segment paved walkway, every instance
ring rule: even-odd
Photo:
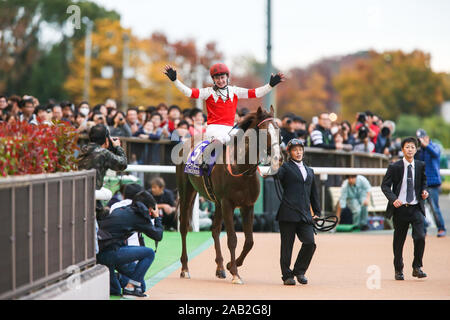
[[[398,299],[402,300],[415,299],[423,300],[432,299],[450,299],[450,236],[443,238],[436,238],[436,229],[429,229],[426,244],[423,269],[429,276],[424,279],[412,278],[413,245],[410,231],[404,247],[405,281],[394,281],[392,242],[392,231],[351,233],[323,233],[316,236],[317,250],[307,274],[309,285],[282,286],[279,262],[280,238],[278,233],[254,233],[255,243],[243,266],[239,268],[239,273],[244,281],[244,285],[231,285],[231,275],[227,272],[227,279],[222,280],[215,277],[215,252],[212,244],[202,252],[198,254],[188,263],[192,279],[179,279],[180,268],[173,268],[165,278],[157,283],[148,291],[149,299],[180,300],[185,299],[202,300],[217,299],[221,300],[248,299],[301,300],[315,299]],[[440,202],[448,230],[450,224],[450,197],[442,196]],[[227,239],[226,235],[221,238],[222,251],[226,262],[230,259],[226,243]],[[238,233],[238,253],[240,253],[244,240],[244,233]],[[292,262],[293,263],[301,244],[296,240]]]

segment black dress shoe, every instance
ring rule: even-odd
[[[402,271],[396,271],[395,274],[395,280],[404,280],[404,276]]]
[[[427,277],[426,273],[423,272],[420,267],[418,268],[414,268],[413,271],[412,276],[414,277],[423,278]]]
[[[293,277],[289,278],[288,278],[285,280],[283,282],[284,285],[295,285],[296,283]]]
[[[144,293],[143,293],[141,288],[136,286],[135,286],[133,290],[132,290],[125,288],[123,290],[123,297],[126,298],[130,298],[139,297],[143,298],[148,296]]]
[[[297,275],[297,279],[299,283],[303,284],[307,284],[308,282],[308,281],[304,274],[300,274],[302,275]]]

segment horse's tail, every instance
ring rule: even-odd
[[[180,217],[181,213],[180,206],[181,201],[180,200],[180,196],[178,190],[178,188],[177,188],[175,189],[174,190],[174,194],[176,195],[175,204],[175,220],[179,222]],[[188,226],[192,226],[193,212],[193,202],[195,201],[195,197],[194,197],[188,207],[192,209],[187,211],[191,214],[187,217],[187,220]]]

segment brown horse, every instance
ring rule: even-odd
[[[216,257],[215,261],[217,265],[216,274],[217,278],[226,278],[219,238],[223,220],[227,234],[227,242],[231,257],[231,261],[226,265],[232,276],[232,283],[241,284],[243,283],[238,274],[237,268],[243,264],[245,258],[253,246],[253,231],[254,205],[259,195],[260,185],[257,170],[258,163],[264,159],[267,163],[270,159],[271,169],[278,170],[282,157],[280,152],[278,127],[273,119],[273,107],[271,106],[270,112],[266,112],[260,106],[256,112],[246,115],[237,126],[246,133],[238,139],[237,144],[244,147],[231,147],[233,159],[245,150],[245,161],[231,164],[231,160],[228,156],[228,146],[225,153],[223,148],[221,154],[222,162],[217,162],[213,168],[210,175],[213,194],[215,198],[210,196],[205,187],[202,177],[184,173],[185,161],[176,166],[176,177],[179,194],[180,214],[180,230],[182,238],[182,254],[180,260],[182,264],[180,278],[190,278],[188,267],[188,260],[186,248],[186,237],[192,217],[193,202],[197,193],[209,200],[214,201],[216,209],[212,226],[212,235],[215,243]],[[245,236],[245,241],[243,249],[239,257],[235,259],[235,252],[237,241],[233,218],[235,208],[240,208]],[[250,161],[250,158],[255,156],[254,149],[250,149],[252,143],[246,134],[252,132],[256,133],[257,145],[261,149],[256,152],[257,161]],[[191,143],[189,150],[194,146],[193,139],[184,143]],[[262,142],[264,147],[260,147]]]

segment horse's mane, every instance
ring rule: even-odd
[[[271,115],[270,114],[263,110],[262,113],[261,112],[258,116],[258,112],[255,112],[249,113],[242,118],[239,122],[237,126],[239,128],[243,130],[244,131],[246,131],[255,120],[259,120],[261,121],[269,117]]]

